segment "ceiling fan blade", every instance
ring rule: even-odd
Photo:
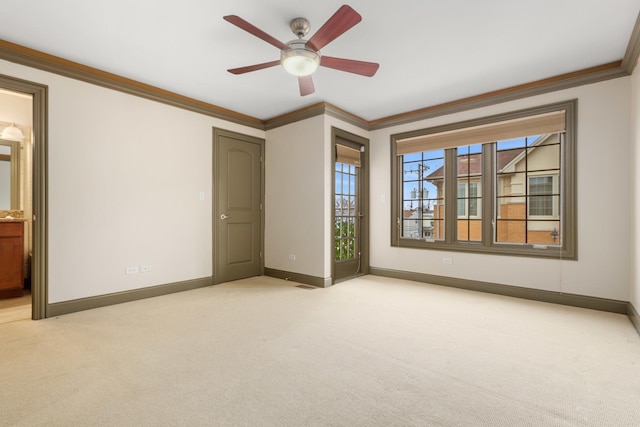
[[[280,41],[241,18],[235,15],[230,15],[222,17],[227,21],[246,31],[255,36],[265,41],[282,50],[288,49],[289,47],[287,44]]]
[[[322,55],[320,65],[322,66],[365,76],[372,77],[377,71],[380,65],[376,63],[340,58],[324,56]]]
[[[298,78],[299,83],[300,93],[301,96],[305,96],[311,94],[315,92],[314,84],[311,75],[307,75],[309,76],[302,76]]]
[[[268,62],[265,63],[257,64],[248,66],[236,68],[227,70],[229,72],[236,75],[263,69],[275,66],[280,64],[279,60]]]
[[[353,9],[349,5],[344,5],[338,9],[313,36],[306,44],[315,51],[322,49],[326,45],[354,26],[362,20],[362,16]]]

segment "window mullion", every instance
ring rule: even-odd
[[[400,240],[401,234],[400,230],[402,222],[401,216],[403,211],[403,192],[402,188],[403,182],[403,156],[396,156],[396,144],[392,141],[391,158],[391,176],[395,178],[395,185],[391,186],[390,200],[392,201],[391,206],[391,222],[390,226],[391,230],[391,246],[400,246]]]
[[[454,242],[457,235],[457,193],[458,189],[457,172],[457,159],[456,148],[445,150],[445,242],[450,244]]]
[[[482,204],[482,242],[483,246],[489,247],[493,245],[495,229],[495,215],[496,201],[495,196],[496,192],[495,185],[495,168],[496,146],[495,142],[482,145],[482,173],[481,177],[482,185],[482,198],[484,202]]]

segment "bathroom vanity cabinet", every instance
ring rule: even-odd
[[[23,295],[24,279],[24,220],[0,220],[0,298],[6,298],[19,297]]]

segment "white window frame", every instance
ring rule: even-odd
[[[457,211],[457,217],[460,219],[480,219],[482,210],[482,181],[472,181],[468,180],[464,177],[458,177],[458,192],[461,185],[464,185],[464,195],[460,196],[459,191],[456,205]],[[478,206],[476,208],[476,213],[472,215],[470,213],[470,201],[472,197],[469,194],[469,185],[474,183],[477,187],[476,195],[472,198],[478,201]],[[461,214],[459,210],[460,202],[464,202],[465,211]]]
[[[530,196],[534,196],[531,192],[531,179],[535,178],[550,177],[552,180],[552,194],[548,195],[548,197],[551,197],[552,203],[552,211],[551,215],[537,215],[531,213],[531,206],[528,206],[527,210],[527,214],[529,218],[534,219],[559,219],[560,215],[560,204],[558,198],[554,196],[559,193],[559,178],[558,174],[540,173],[542,174],[530,174],[527,178],[527,194]],[[537,196],[545,196],[543,195],[534,195]]]

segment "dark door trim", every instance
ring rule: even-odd
[[[33,164],[33,214],[34,218],[32,240],[33,245],[32,256],[32,277],[31,281],[32,297],[32,319],[36,320],[48,317],[48,254],[47,250],[48,198],[48,150],[47,139],[48,113],[47,109],[48,103],[48,87],[40,84],[15,78],[10,76],[0,75],[0,87],[12,91],[31,95],[33,104],[33,135],[34,139]]]
[[[261,183],[260,186],[260,202],[261,206],[260,219],[261,224],[260,243],[260,274],[264,276],[264,247],[265,223],[265,140],[263,139],[219,128],[213,127],[212,162],[212,198],[212,229],[213,233],[212,240],[212,268],[213,284],[221,283],[218,272],[218,255],[216,241],[219,231],[217,192],[218,172],[217,168],[218,156],[218,146],[220,137],[228,137],[250,143],[259,144],[261,153],[260,170]]]
[[[332,127],[331,132],[331,141],[332,153],[336,153],[336,149],[337,141],[340,140],[355,147],[363,147],[364,151],[361,154],[361,169],[360,173],[362,182],[360,186],[361,208],[362,214],[360,228],[360,267],[358,272],[353,276],[342,278],[336,278],[335,246],[333,243],[335,240],[335,210],[332,205],[331,212],[331,225],[330,229],[331,239],[331,275],[333,283],[360,275],[369,273],[369,259],[370,255],[369,244],[369,229],[370,225],[369,210],[369,167],[370,161],[369,144],[369,140],[360,136],[345,131],[338,128]],[[332,156],[332,187],[331,192],[333,201],[335,193],[335,160]]]

